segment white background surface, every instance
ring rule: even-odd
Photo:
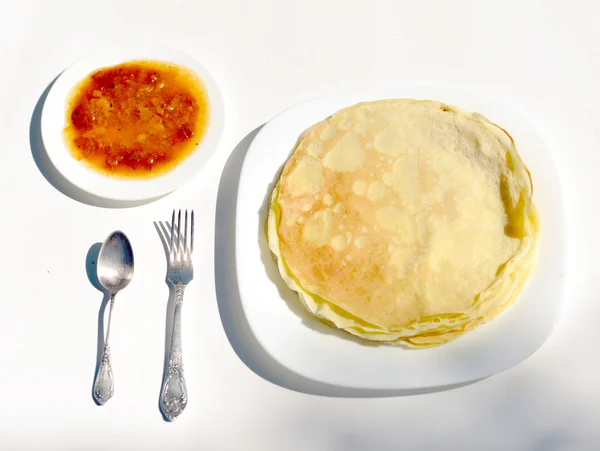
[[[328,450],[414,449],[521,450],[591,450],[600,447],[600,394],[598,264],[600,214],[596,208],[600,182],[600,113],[596,112],[600,96],[600,30],[597,25],[600,6],[594,1],[469,2],[331,1],[113,1],[72,1],[3,2],[0,12],[0,223],[1,247],[0,380],[0,449],[83,449]],[[401,397],[365,398],[324,397],[295,392],[269,382],[249,369],[238,355],[252,363],[242,335],[235,330],[235,306],[226,302],[228,282],[218,279],[219,303],[215,291],[215,214],[221,171],[231,154],[219,198],[217,225],[217,270],[227,275],[227,238],[235,174],[248,142],[242,138],[282,109],[311,97],[394,84],[394,80],[414,80],[464,86],[510,102],[537,126],[552,149],[562,174],[571,232],[566,310],[553,336],[534,356],[511,370],[475,384],[442,392]],[[191,184],[159,201],[135,208],[108,209],[82,203],[60,192],[71,190],[46,167],[43,155],[31,151],[30,138],[36,143],[34,107],[46,87],[59,72],[90,49],[120,40],[156,40],[194,54],[210,68],[221,84],[228,113],[225,136],[216,156]],[[197,213],[196,278],[188,291],[184,309],[184,349],[190,401],[184,415],[173,425],[162,421],[157,403],[162,367],[167,288],[164,284],[165,258],[152,221],[168,219],[172,207],[193,207]],[[136,277],[117,299],[111,336],[116,384],[115,397],[104,407],[96,407],[90,397],[96,350],[98,310],[102,296],[86,279],[86,257],[89,247],[115,229],[123,229],[131,239],[136,257]]]

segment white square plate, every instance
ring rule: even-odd
[[[455,89],[427,87],[400,87],[382,91],[357,93],[314,100],[294,107],[280,114],[263,127],[248,150],[240,177],[236,219],[236,258],[238,285],[243,309],[253,333],[264,350],[287,369],[313,380],[344,387],[362,389],[420,389],[465,383],[483,378],[504,370],[522,361],[534,353],[548,338],[559,315],[565,281],[565,227],[563,203],[558,174],[546,145],[534,128],[522,115],[506,106],[490,99]],[[422,350],[407,350],[397,346],[372,344],[331,328],[317,320],[304,310],[295,293],[288,289],[280,278],[274,261],[269,252],[264,231],[269,196],[278,174],[302,132],[341,108],[360,102],[384,98],[409,98],[438,100],[480,113],[510,132],[525,163],[531,171],[534,185],[534,200],[540,212],[541,231],[537,268],[519,299],[501,316],[449,344]]]

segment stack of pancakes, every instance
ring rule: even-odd
[[[438,102],[401,99],[363,103],[342,110],[306,130],[284,167],[271,199],[267,230],[270,247],[277,260],[281,276],[310,312],[329,324],[369,340],[402,343],[411,347],[433,346],[448,342],[500,313],[514,300],[533,268],[538,220],[532,202],[532,182],[510,136],[502,129],[484,118]]]

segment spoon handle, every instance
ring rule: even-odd
[[[182,284],[175,285],[176,297],[171,344],[171,348],[169,354],[168,367],[164,376],[160,399],[160,404],[162,412],[169,421],[176,419],[183,411],[187,404],[187,389],[183,371],[181,333],[181,311],[185,286]]]
[[[114,295],[111,295],[110,300],[109,318],[108,321],[106,337],[103,352],[101,363],[97,372],[93,390],[94,397],[98,404],[103,405],[113,396],[114,390],[113,374],[110,354],[110,350],[108,342],[110,333],[110,326],[112,313],[114,302]]]

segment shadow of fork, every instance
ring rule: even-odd
[[[171,346],[173,327],[173,322],[176,300],[176,295],[175,290],[172,285],[168,283],[167,276],[165,273],[165,282],[169,288],[169,296],[166,309],[165,340],[165,344],[163,360],[163,373],[161,378],[158,398],[157,400],[159,411],[165,421],[169,421],[162,411],[160,404],[160,400],[162,389],[162,384],[167,372],[169,353]],[[167,261],[169,260],[171,237],[171,226],[168,222],[154,221],[154,226],[161,240]],[[175,231],[175,238],[177,238]]]

